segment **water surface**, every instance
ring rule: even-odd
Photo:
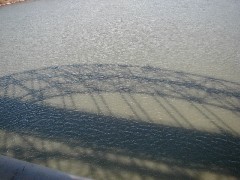
[[[239,61],[240,47],[240,3],[236,1],[142,1],[83,1],[43,0],[12,5],[0,9],[0,59],[0,128],[1,154],[40,164],[67,172],[96,179],[217,179],[222,178],[235,179],[239,178],[240,160],[238,154],[240,154],[239,134],[240,130],[240,65]]]

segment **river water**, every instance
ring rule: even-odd
[[[137,1],[119,0],[79,0],[35,0],[0,8],[0,150],[0,154],[6,155],[70,173],[97,179],[238,179],[240,164],[240,33],[240,2],[233,0],[209,1],[205,0],[197,1],[186,0],[182,1],[142,0]]]

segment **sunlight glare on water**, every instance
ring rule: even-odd
[[[6,155],[70,173],[95,179],[229,179],[239,179],[240,155],[240,60],[240,3],[234,0],[209,1],[205,0],[197,1],[186,0],[182,1],[161,1],[153,0],[147,1],[109,0],[105,1],[97,0],[88,1],[78,0],[37,0],[0,8],[0,138],[0,154]]]

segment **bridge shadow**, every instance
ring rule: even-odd
[[[76,65],[46,68],[11,75],[0,78],[0,128],[6,133],[1,143],[0,154],[6,154],[9,150],[14,157],[32,162],[38,160],[44,162],[54,159],[60,159],[80,161],[94,167],[99,167],[117,172],[121,170],[138,174],[140,179],[148,177],[155,179],[199,179],[198,171],[206,171],[224,175],[240,177],[240,138],[235,132],[231,133],[227,121],[211,110],[211,107],[229,111],[239,118],[239,105],[240,99],[239,84],[227,81],[196,75],[149,67],[114,65],[99,65]],[[206,116],[214,116],[216,120],[221,121],[222,127],[216,122],[221,133],[216,133],[197,130],[194,124],[189,120],[190,128],[166,125],[149,121],[151,118],[149,112],[132,94],[158,96],[164,98],[164,104],[161,100],[155,99],[177,123],[177,116],[188,121],[184,114],[171,103],[168,98],[184,100],[193,105],[198,111]],[[98,101],[92,97],[96,107],[96,112],[86,112],[75,108],[69,109],[67,104],[62,97],[71,96],[77,94],[96,94],[104,93],[121,93],[129,109],[136,110],[131,103],[135,102],[144,115],[138,118],[138,111],[135,118],[115,116],[113,112],[108,115],[103,113]],[[67,144],[70,149],[70,153],[62,152],[61,148],[47,151],[42,147],[36,148],[33,141],[29,140],[26,136]],[[10,133],[17,133],[28,146],[15,145],[9,146]],[[58,97],[63,99],[61,108],[47,105],[46,100]],[[151,165],[147,166],[135,162],[150,162],[154,164],[163,164],[169,168],[167,172]],[[79,148],[90,149],[91,154],[72,153],[73,150]],[[185,171],[181,171],[177,168],[184,168],[196,172],[194,175]],[[102,100],[105,107],[111,111],[110,103],[104,102],[104,96]],[[94,177],[94,168],[87,174]],[[125,94],[131,95],[131,100],[124,98]],[[117,179],[124,179],[123,174],[118,174]],[[116,159],[107,157],[110,153]],[[128,157],[125,162],[120,157]],[[103,179],[112,179],[106,175]],[[172,107],[171,112],[168,107]]]

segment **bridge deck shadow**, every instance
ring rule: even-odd
[[[8,132],[19,134],[30,147],[32,155],[26,155],[24,146],[12,146],[12,150],[6,143],[2,143],[0,151],[3,155],[11,151],[15,157],[31,161],[48,161],[52,159],[74,159],[89,164],[114,171],[122,170],[136,172],[141,178],[150,177],[157,179],[199,179],[198,175],[194,175],[174,169],[175,166],[196,171],[207,171],[230,176],[240,177],[239,171],[240,167],[240,140],[238,135],[230,132],[227,121],[218,115],[208,107],[218,108],[234,113],[238,118],[239,114],[239,84],[207,77],[149,67],[110,65],[73,65],[71,66],[54,67],[15,74],[0,78],[0,129]],[[135,94],[144,94],[153,97],[158,96],[164,99],[164,103],[156,98],[156,102],[168,110],[170,106],[172,111],[166,111],[176,121],[181,118],[187,123],[188,119],[168,98],[179,99],[192,103],[194,108],[207,117],[211,116],[215,118],[216,126],[220,129],[220,133],[205,132],[197,130],[189,121],[191,128],[177,127],[149,122],[151,114],[136,98]],[[132,111],[140,109],[145,116],[132,118],[120,117],[115,116],[102,93],[118,93],[123,96],[130,96],[124,100]],[[80,148],[91,149],[92,155],[70,152],[63,153],[59,150],[49,152],[35,147],[25,136],[29,136],[59,142],[68,145],[70,149]],[[67,108],[68,104],[64,100],[66,96],[86,93],[91,95],[92,100],[98,111],[94,112],[88,112]],[[167,173],[155,168],[142,167],[134,162],[133,158],[158,164],[164,163],[173,169]],[[62,108],[49,106],[44,102],[55,97],[62,98]],[[119,159],[115,161],[105,157],[109,153],[115,157],[127,157],[131,162],[126,163]],[[102,108],[99,104],[100,99],[109,115],[102,113]],[[96,170],[92,169],[88,175],[94,174]],[[122,174],[118,174],[118,179],[123,179]],[[94,94],[98,94],[98,100]]]

